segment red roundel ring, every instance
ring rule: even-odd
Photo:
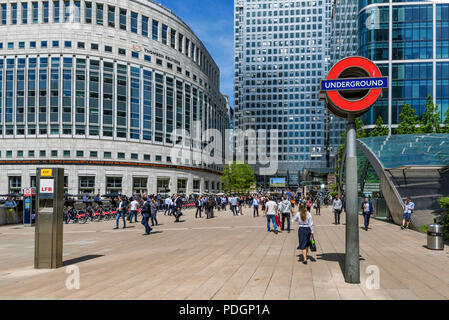
[[[379,97],[383,89],[371,89],[367,95],[363,99],[356,101],[347,100],[340,95],[338,91],[328,91],[327,96],[332,103],[343,111],[351,113],[357,113],[366,109],[373,105]],[[330,71],[326,80],[333,80],[338,79],[339,75],[346,69],[352,67],[357,67],[366,71],[370,77],[380,77],[382,76],[380,71],[376,65],[368,59],[361,57],[348,57],[338,62]]]

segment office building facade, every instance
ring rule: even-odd
[[[302,169],[317,170],[326,170],[328,166],[328,159],[325,131],[325,108],[318,95],[320,81],[325,75],[329,63],[327,38],[331,35],[329,22],[332,3],[328,0],[302,1],[257,0],[235,0],[235,122],[235,128],[242,130],[278,130],[278,170],[272,177],[284,177],[288,186],[299,186]],[[268,187],[270,176],[257,176],[258,186]]]
[[[374,61],[379,67],[384,76],[389,76],[389,90],[385,90],[383,96],[362,119],[367,128],[372,127],[379,115],[390,128],[396,127],[399,121],[399,115],[404,105],[409,104],[416,110],[419,117],[424,113],[427,96],[431,95],[438,106],[441,118],[444,119],[445,112],[449,107],[449,1],[443,0],[413,1],[383,0],[358,0],[358,54]]]
[[[0,1],[0,193],[15,192],[35,185],[36,168],[52,166],[64,167],[66,191],[70,193],[154,193],[158,192],[185,193],[218,191],[221,187],[220,176],[223,165],[206,163],[197,159],[172,159],[173,131],[179,129],[192,133],[194,129],[201,133],[209,129],[217,129],[224,135],[229,125],[230,112],[225,99],[219,90],[219,69],[200,40],[183,21],[169,10],[151,1],[135,0],[121,2],[109,0],[101,1]],[[201,151],[203,147],[201,134],[186,143],[186,151]],[[218,149],[223,150],[226,143],[222,141]]]

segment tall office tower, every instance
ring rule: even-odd
[[[416,110],[419,117],[424,113],[426,99],[429,94],[434,98],[434,102],[438,104],[441,118],[444,118],[445,113],[449,106],[449,0],[434,0],[410,2],[405,0],[360,0],[358,11],[358,54],[374,61],[379,67],[384,76],[389,76],[389,84],[390,90],[384,91],[384,95],[362,119],[365,125],[373,125],[380,114],[384,122],[393,128],[399,124],[399,115],[404,105],[409,104]]]
[[[335,63],[344,58],[357,55],[357,13],[358,6],[357,1],[351,0],[332,0],[331,29],[331,35],[329,40],[330,60],[328,71],[330,70]],[[345,133],[346,121],[338,118],[327,110],[326,122],[329,129],[328,131],[327,129],[330,158],[334,160],[339,148],[342,143],[341,134]]]
[[[288,186],[292,187],[299,186],[299,178],[303,169],[313,172],[327,172],[328,160],[326,156],[324,106],[319,100],[319,83],[326,73],[328,60],[329,48],[327,40],[330,34],[330,24],[331,0],[296,1],[276,0],[235,0],[235,128],[242,130],[278,130],[278,170],[273,176],[257,175],[257,181],[259,186],[268,187],[271,177],[285,178]],[[246,142],[245,151],[254,150],[254,146],[248,146]],[[260,164],[254,165],[257,174]]]

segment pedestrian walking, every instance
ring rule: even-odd
[[[148,196],[144,196],[143,199],[145,201],[142,208],[142,219],[141,223],[144,225],[145,229],[145,234],[143,235],[149,235],[152,229],[149,225],[149,220],[151,212],[149,199],[146,197]]]
[[[167,197],[164,201],[164,207],[165,205],[164,214],[165,216],[168,212],[170,216],[170,214],[172,202],[171,198],[168,195]]]
[[[289,234],[290,232],[290,225],[291,217],[293,213],[293,209],[291,203],[287,198],[283,198],[279,205],[278,212],[282,213],[281,214],[281,230],[284,231],[285,227],[285,220],[287,220],[287,230]]]
[[[209,197],[209,198],[206,204],[206,218],[208,219],[213,218],[213,211],[215,204],[215,203],[212,197]]]
[[[195,218],[198,218],[198,214],[199,214],[199,218],[201,218],[202,208],[203,206],[202,197],[200,197],[196,200],[195,204],[196,208]]]
[[[275,217],[277,213],[277,206],[276,202],[273,201],[271,196],[266,204],[265,212],[264,213],[267,218],[267,228],[269,233],[270,231],[270,221],[272,221],[274,229],[276,234],[278,233],[276,224]]]
[[[256,213],[258,217],[259,215],[259,199],[256,197],[255,196],[252,202],[253,208],[253,217],[256,217]]]
[[[299,245],[297,249],[302,251],[303,260],[302,263],[307,265],[307,258],[308,250],[310,246],[310,237],[314,235],[313,222],[312,215],[307,211],[306,206],[300,204],[298,211],[293,220],[299,222],[298,233]]]
[[[120,198],[117,210],[116,223],[116,227],[113,229],[119,229],[119,221],[121,217],[123,221],[123,229],[126,228],[126,222],[125,218],[126,212],[127,203],[122,195]]]
[[[311,213],[312,201],[311,197],[309,196],[307,196],[306,200],[306,204],[307,210],[310,214]]]
[[[233,195],[230,200],[231,210],[234,216],[238,215],[237,209],[238,199],[237,197]]]
[[[317,198],[315,207],[316,209],[316,215],[320,215],[320,212],[321,200],[318,196]]]
[[[401,230],[409,228],[410,223],[411,221],[411,217],[415,208],[415,206],[414,201],[413,203],[410,197],[409,197],[404,204],[403,223],[402,221]]]
[[[152,198],[151,200],[150,207],[150,211],[151,225],[154,226],[155,224],[158,225],[157,216],[158,209],[158,205],[156,202],[155,198]]]
[[[130,215],[128,219],[131,224],[134,216],[135,217],[135,221],[137,224],[138,220],[137,217],[138,213],[137,208],[138,210],[139,203],[136,197],[133,197],[133,200],[131,202]]]
[[[365,231],[368,231],[370,218],[374,213],[374,208],[371,202],[368,197],[365,197],[364,201],[362,204],[362,211],[364,218],[364,225]]]
[[[337,194],[336,196],[332,203],[332,208],[334,213],[335,225],[340,224],[340,218],[342,207],[342,203],[341,198],[340,200]]]

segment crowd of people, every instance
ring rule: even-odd
[[[141,222],[144,226],[146,235],[150,234],[153,227],[158,225],[157,217],[158,211],[175,218],[174,222],[180,222],[183,208],[188,205],[195,209],[195,219],[205,218],[210,219],[214,218],[214,211],[230,211],[235,216],[243,215],[243,208],[252,208],[252,213],[254,218],[263,213],[266,218],[267,232],[273,231],[277,234],[279,230],[290,232],[292,222],[298,222],[298,249],[302,251],[303,263],[307,264],[307,254],[310,247],[314,242],[313,237],[314,232],[313,225],[312,209],[315,209],[315,215],[321,215],[321,206],[331,204],[335,225],[340,225],[341,215],[346,209],[345,195],[332,197],[330,194],[325,197],[318,194],[299,194],[286,193],[271,195],[256,193],[241,196],[235,195],[225,195],[191,196],[187,198],[178,194],[164,197],[160,194],[154,195],[135,195],[129,197],[122,195],[117,198],[111,198],[111,206],[117,210],[115,230],[119,228],[119,221],[123,220],[123,228],[126,228],[126,219],[129,223],[138,222],[138,213],[140,212],[142,217]],[[361,209],[364,220],[364,228],[367,232],[369,228],[370,217],[375,214],[374,207],[369,198],[366,197],[362,203]],[[408,198],[405,204],[404,220],[401,229],[409,227],[411,215],[414,209],[414,203]],[[98,194],[93,199],[96,205],[102,205],[102,200]],[[82,200],[88,207],[89,199],[86,195]],[[66,205],[73,205],[73,199],[68,199]]]

